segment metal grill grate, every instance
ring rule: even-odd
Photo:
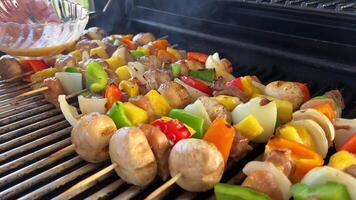
[[[0,91],[4,97],[0,97],[0,199],[69,199],[73,198],[80,199],[142,199],[161,185],[162,181],[158,179],[149,185],[142,188],[127,184],[118,177],[114,171],[101,176],[97,173],[109,166],[109,161],[99,164],[91,164],[84,161],[75,153],[70,141],[70,134],[71,128],[62,115],[60,110],[45,102],[42,95],[32,96],[18,102],[12,101],[12,97],[24,91],[30,90],[29,86],[24,86],[20,83],[0,84]],[[239,162],[228,166],[221,181],[238,184],[242,182],[244,176],[241,172],[242,167],[249,161],[255,159],[263,152],[264,145],[258,146]],[[256,74],[264,83],[280,79],[292,80],[297,78],[290,76],[286,77],[281,73],[273,73],[280,69],[272,68],[240,67],[236,75]],[[213,192],[199,193],[191,193],[183,190],[175,185],[160,195],[160,199],[208,199],[213,197]],[[313,94],[321,94],[334,86],[322,86],[312,82],[308,82]],[[346,117],[356,117],[356,109],[349,106],[345,112]],[[347,104],[352,105],[356,98],[355,94],[349,93],[345,98]],[[76,185],[81,181],[91,176],[101,177],[86,184]],[[78,106],[77,102],[72,101],[71,105]]]

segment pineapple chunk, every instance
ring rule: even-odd
[[[242,135],[246,137],[250,140],[252,140],[256,137],[260,135],[264,130],[257,120],[253,115],[248,115],[247,117],[234,126]]]
[[[356,165],[356,155],[352,154],[345,150],[343,150],[336,153],[330,157],[330,162],[329,160],[328,166],[341,170],[343,170],[346,168],[351,166],[352,165]]]

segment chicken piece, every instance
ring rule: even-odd
[[[135,35],[132,40],[135,44],[139,46],[143,46],[147,44],[156,40],[155,36],[151,33],[139,33]]]
[[[98,43],[96,42],[98,41],[92,40],[84,39],[76,43],[76,49],[82,51],[86,51],[90,52],[90,50],[94,48],[99,47]]]
[[[273,199],[271,200],[283,200],[283,197],[280,188],[279,188],[274,176],[270,173],[266,171],[255,171],[246,178],[243,183],[242,186],[248,187],[256,191],[261,192],[267,195]]]
[[[265,94],[269,96],[274,97],[278,99],[285,100],[291,102],[293,106],[293,110],[297,110],[301,105],[304,101],[304,96],[303,92],[298,85],[293,82],[281,81],[276,81],[269,83],[265,88]]]
[[[219,117],[223,118],[229,123],[231,123],[232,116],[228,109],[224,106],[211,98],[202,96],[198,98],[203,104],[209,116],[211,121],[213,121],[217,118]]]
[[[111,160],[113,164],[116,164],[115,170],[120,177],[125,181],[132,184],[139,186],[144,186],[148,184],[153,181],[157,174],[157,163],[144,132],[140,129],[136,127],[126,127],[124,128],[120,128],[112,137],[110,141],[109,150]]]
[[[147,56],[143,56],[138,59],[138,62],[143,63],[141,64],[145,65],[146,70],[151,69],[157,69],[161,68],[162,64],[162,62],[157,58],[158,57],[154,55],[151,55]]]
[[[352,165],[344,169],[344,173],[345,172],[352,176],[356,179],[356,165],[354,165],[356,164]]]
[[[57,107],[59,107],[58,96],[65,93],[60,81],[56,78],[55,77],[52,77],[44,79],[43,84],[44,87],[48,87],[49,89],[44,91],[44,96],[46,100]]]
[[[273,150],[275,151],[270,151],[265,153],[264,155],[264,159],[266,162],[270,162],[273,164],[284,173],[287,177],[292,178],[290,177],[294,174],[295,168],[295,164],[292,160],[291,155],[291,151],[289,150]]]
[[[96,40],[102,40],[105,36],[106,35],[104,30],[98,27],[91,27],[85,30],[84,31],[81,37],[81,39]]]
[[[248,101],[249,99],[239,88],[235,87],[230,87],[226,86],[226,81],[222,77],[217,80],[213,82],[212,87],[214,91],[213,94],[214,96],[225,95],[238,97],[244,103]]]
[[[145,86],[148,90],[154,89],[157,90],[160,86],[162,84],[169,81],[172,81],[172,76],[169,72],[159,69],[155,69],[153,70],[149,70],[145,72],[144,72],[143,76],[146,81]]]
[[[180,173],[181,177],[177,180],[177,184],[184,189],[193,192],[201,192],[206,191],[213,188],[215,184],[219,182],[222,176],[224,168],[224,161],[222,155],[218,149],[212,144],[206,141],[199,139],[190,138],[188,139],[181,140],[172,148],[169,158],[169,167],[171,176],[173,177]]]
[[[164,180],[168,179],[169,174],[168,161],[170,150],[172,146],[165,134],[157,127],[154,126],[149,124],[143,124],[138,127],[145,133],[145,135],[155,156],[157,163],[158,171],[158,175]]]
[[[91,113],[81,117],[77,124],[73,128],[71,134],[71,139],[72,143],[75,147],[76,152],[80,155],[81,158],[89,162],[98,163],[103,161],[109,159],[109,142],[111,137],[116,130],[116,126],[112,119],[108,116],[97,113]]]
[[[5,55],[0,57],[0,75],[2,79],[8,79],[22,74],[23,72],[20,62],[16,60],[17,59],[13,57],[8,55]]]
[[[222,62],[224,66],[226,71],[230,73],[232,73],[233,69],[232,64],[228,59],[224,58],[220,60],[222,61],[220,62]]]
[[[244,137],[242,134],[241,135],[237,129],[235,129],[235,133],[233,141],[231,148],[229,157],[236,162],[237,161],[243,158],[248,153],[249,149],[250,149],[248,144],[249,142],[248,138]]]
[[[58,58],[57,59],[54,66],[55,66],[55,67],[58,71],[63,72],[65,67],[67,66],[72,67],[77,67],[79,66],[76,60],[73,56],[69,55],[63,55]]]
[[[153,121],[158,118],[158,117],[153,110],[153,108],[149,100],[146,96],[139,95],[128,99],[128,101],[143,109],[147,112],[149,117],[149,121]]]
[[[191,103],[192,99],[190,95],[186,89],[185,88],[185,87],[175,82],[171,81],[161,84],[158,90],[167,100],[170,100],[168,102],[172,108],[183,108],[189,104]]]

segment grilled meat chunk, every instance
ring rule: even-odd
[[[214,91],[213,94],[214,96],[225,95],[238,97],[244,103],[248,101],[249,99],[239,88],[235,87],[230,87],[226,86],[226,80],[222,78],[219,78],[219,79],[213,82],[212,87]]]
[[[186,89],[181,85],[175,82],[171,81],[161,84],[158,90],[168,101],[169,99],[169,103],[172,108],[183,108],[188,105],[191,101],[192,100],[190,95]]]
[[[157,69],[161,68],[162,62],[157,58],[158,57],[154,55],[151,55],[147,56],[143,56],[138,59],[138,61],[144,65],[145,65],[146,70],[147,69]]]
[[[264,156],[264,158],[266,162],[270,162],[273,164],[283,172],[287,177],[291,177],[295,170],[295,164],[292,160],[291,155],[291,151],[289,150],[273,150],[275,151],[270,151],[265,153]]]
[[[11,78],[15,76],[21,75],[23,72],[20,62],[17,61],[16,58],[13,57],[8,55],[5,55],[0,57],[0,75],[3,79],[7,79]]]
[[[292,103],[293,105],[293,109],[296,110],[299,108],[304,101],[304,96],[303,92],[298,85],[293,82],[283,81],[276,81],[269,83],[265,88],[265,94],[279,99],[288,101]]]
[[[153,121],[159,117],[154,113],[153,108],[149,100],[146,96],[139,95],[128,99],[128,101],[145,110],[146,111],[147,111],[149,117],[149,121]]]
[[[63,55],[58,58],[57,59],[54,66],[55,66],[55,68],[59,71],[64,71],[64,69],[66,66],[73,67],[77,67],[79,66],[76,60],[73,56],[69,55]]]
[[[348,173],[349,174],[355,178],[356,178],[356,165],[354,165],[356,164],[352,165],[348,167],[345,169],[344,168],[344,172]]]
[[[44,96],[46,100],[57,107],[59,107],[58,96],[65,93],[60,81],[56,78],[55,77],[52,77],[44,79],[43,84],[44,87],[48,87],[49,89],[45,91],[44,92]]]
[[[155,69],[153,70],[149,70],[144,72],[143,76],[146,81],[146,83],[141,83],[144,84],[148,91],[152,89],[153,89],[157,90],[160,86],[160,85],[164,83],[172,80],[172,75],[168,72],[164,70],[159,69]]]
[[[229,156],[232,160],[237,161],[241,159],[248,153],[249,149],[249,144],[248,146],[249,141],[248,138],[244,137],[242,134],[241,135],[237,129],[235,129],[235,133]]]
[[[81,37],[81,39],[96,40],[102,40],[105,36],[106,35],[104,30],[98,27],[93,27],[89,28],[85,30],[84,31]]]
[[[229,123],[231,123],[231,118],[232,118],[231,114],[227,108],[221,104],[211,98],[202,96],[198,98],[203,104],[212,122],[213,121],[219,117],[223,118]]]
[[[151,33],[138,33],[138,34],[134,36],[132,40],[135,44],[139,46],[143,46],[147,44],[156,40],[155,36]]]

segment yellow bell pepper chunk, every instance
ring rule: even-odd
[[[133,97],[138,95],[139,93],[139,85],[138,87],[137,83],[130,81],[126,80],[124,80],[120,82],[119,87],[120,89],[125,91],[129,96],[129,97]]]
[[[167,47],[166,51],[170,54],[177,60],[183,59],[182,58],[182,57],[180,53],[176,50],[170,47]]]
[[[258,94],[262,94],[262,92],[256,87],[252,84],[252,80],[253,81],[251,76],[243,76],[245,77],[241,77],[241,82],[244,89],[244,93],[248,96],[252,97],[257,95]]]
[[[148,121],[148,114],[146,111],[139,107],[129,102],[125,102],[127,103],[124,103],[124,111],[127,117],[131,122],[134,125],[136,125],[140,123],[147,123]]]
[[[115,72],[117,76],[118,76],[121,81],[124,80],[128,80],[132,77],[131,76],[129,72],[128,67],[127,65],[123,65],[125,66],[118,67]]]
[[[169,115],[167,114],[170,112],[171,108],[168,102],[165,98],[165,97],[160,94],[155,90],[151,90],[145,95],[149,100],[156,115],[161,116]]]
[[[105,48],[101,47],[97,47],[90,50],[90,57],[91,57],[95,55],[96,55],[103,59],[108,59],[109,57],[109,56],[106,51]]]
[[[137,47],[136,51],[137,50],[140,51],[146,56],[148,56],[150,53],[148,48],[142,47]]]
[[[248,115],[248,116],[238,123],[239,124],[234,125],[234,126],[242,135],[246,137],[250,140],[252,140],[261,134],[264,130],[257,120],[253,115]]]
[[[184,125],[189,131],[191,135],[191,136],[195,134],[196,132],[193,128],[182,122]],[[178,120],[176,119],[175,119],[165,116],[164,116],[159,119],[166,120]]]
[[[105,60],[108,64],[111,69],[114,70],[118,69],[119,67],[124,65],[126,64],[124,60],[118,57],[112,57],[110,58]]]
[[[77,62],[83,61],[82,60],[82,55],[81,51],[77,50],[71,52],[68,54],[75,58]]]
[[[220,96],[212,97],[212,99],[223,105],[230,111],[232,111],[235,107],[241,103],[239,98],[237,97],[230,96],[224,95],[218,95]]]
[[[56,72],[58,72],[59,71],[55,68],[46,68],[48,69],[44,69],[35,73],[30,76],[30,79],[32,83],[36,82],[40,82],[35,84],[31,85],[32,89],[37,89],[42,87],[43,85],[42,81],[47,78],[52,77],[54,77]]]
[[[316,148],[312,138],[308,132],[305,127],[301,126],[287,124],[280,128],[278,131],[279,136],[285,139],[293,141],[306,146],[313,150],[316,150]]]
[[[349,167],[352,165],[356,165],[356,155],[349,152],[345,150],[341,150],[331,156],[329,161],[328,166],[341,170],[345,170],[344,169]]]

